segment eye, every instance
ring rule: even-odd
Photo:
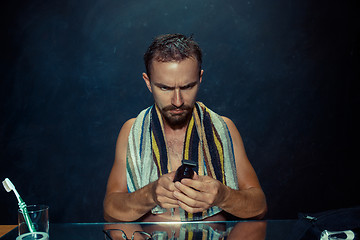
[[[187,90],[192,88],[194,86],[187,85],[180,88],[183,90]]]
[[[170,90],[170,87],[164,86],[163,86],[159,88],[163,91],[167,91]]]
[[[158,83],[154,85],[162,91],[166,91],[171,90],[171,87],[167,86],[168,85],[158,84]]]
[[[189,90],[193,88],[197,83],[195,82],[196,83],[192,83],[185,86],[181,87],[181,90]]]

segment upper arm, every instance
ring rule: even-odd
[[[234,153],[235,157],[235,161],[239,186],[240,190],[248,189],[254,187],[261,188],[261,187],[255,172],[250,162],[247,157],[242,139],[238,130],[233,122],[228,118],[222,117],[227,125],[233,142]]]
[[[126,158],[128,141],[128,137],[132,126],[136,118],[133,118],[124,123],[122,127],[118,136],[116,144],[115,157],[114,163],[108,179],[107,188],[107,194],[114,192],[127,192],[126,169]]]

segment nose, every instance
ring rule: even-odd
[[[174,91],[174,94],[172,98],[172,105],[178,108],[180,108],[184,103],[183,98],[181,92],[182,91],[178,88],[177,87]]]

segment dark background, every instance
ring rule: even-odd
[[[359,205],[358,148],[359,118],[355,115],[359,110],[359,95],[355,85],[359,79],[359,9],[355,1],[265,0],[206,0],[171,1],[77,0],[34,0],[24,1],[14,0],[1,3],[0,137],[1,182],[6,176],[10,178],[27,204],[44,203],[50,205],[50,222],[102,222],[102,204],[108,175],[112,165],[117,135],[123,123],[152,103],[152,98],[141,77],[144,67],[142,56],[154,37],[160,34],[177,32],[189,35],[193,33],[203,50],[205,75],[198,98],[216,112],[229,117],[235,122],[243,138],[248,155],[257,173],[267,197],[269,209],[267,218],[296,218],[298,212],[316,212]],[[13,193],[7,193],[2,189],[0,193],[0,224],[17,223],[17,202]]]

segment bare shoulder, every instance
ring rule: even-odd
[[[116,144],[116,149],[115,160],[124,159],[126,158],[126,151],[128,139],[130,132],[135,120],[135,118],[134,118],[127,120],[123,125],[118,136]]]
[[[136,119],[137,118],[130,118],[132,119],[127,120],[124,124],[122,128],[123,131],[123,129],[125,130],[130,131],[130,130]]]
[[[225,122],[225,123],[229,125],[230,123],[230,125],[234,125],[233,121],[229,118],[224,116],[221,116],[222,118]]]
[[[244,147],[243,143],[242,138],[236,126],[232,120],[226,117],[222,116],[222,117],[226,124],[229,130],[233,143],[235,153],[235,157],[237,161],[240,160],[247,160],[247,158]]]
[[[119,138],[125,137],[127,138],[134,123],[136,118],[132,118],[128,120],[123,124],[123,125],[120,131],[118,139]]]
[[[229,130],[232,137],[240,137],[240,133],[239,132],[236,126],[233,121],[229,118],[224,116],[221,116],[222,118],[225,122]],[[237,136],[238,134],[239,136]]]

